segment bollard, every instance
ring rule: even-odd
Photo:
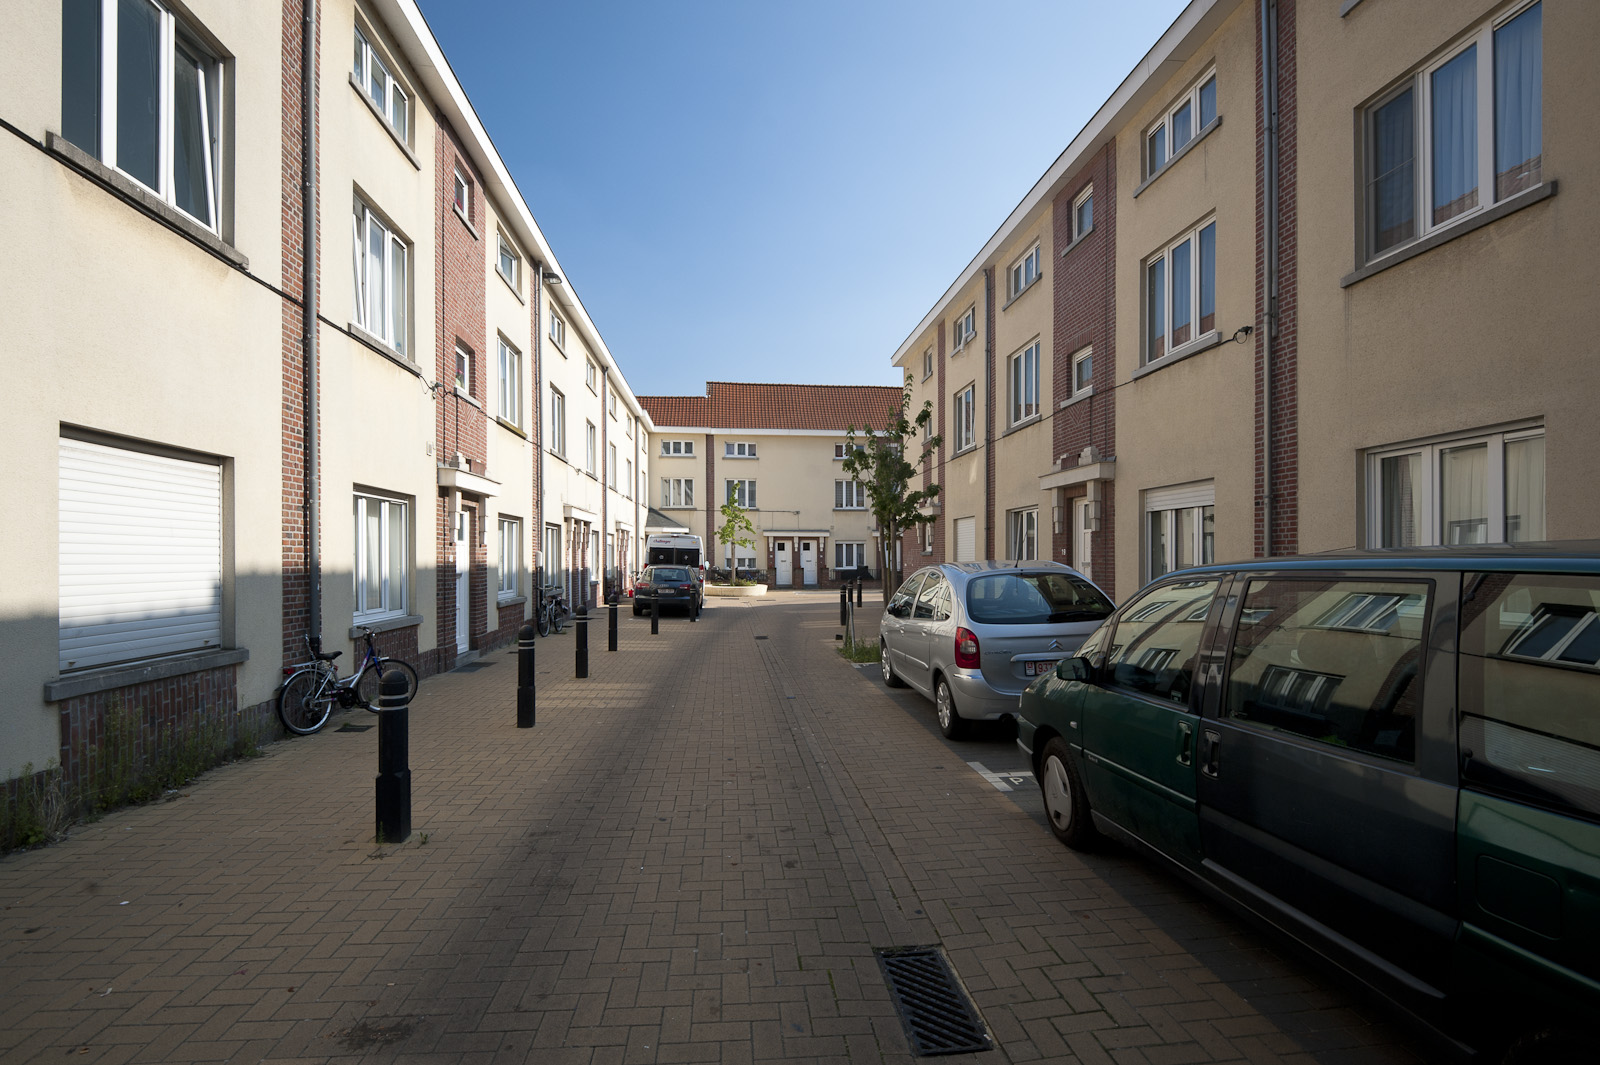
[[[659,596],[652,600],[651,609],[651,634],[656,636],[659,632]]]
[[[855,606],[862,606],[863,598],[862,600],[864,582],[859,575],[856,582],[855,597]]]
[[[619,604],[614,597],[609,606],[608,633],[608,651],[613,652],[617,651],[618,637]]]
[[[402,843],[411,835],[411,785],[408,761],[408,680],[401,670],[395,669],[382,679],[379,705],[379,771],[376,780],[376,836],[379,843]]]
[[[517,728],[530,728],[535,726],[535,644],[536,630],[532,623],[523,624],[519,632],[518,655]]]
[[[579,679],[585,679],[589,676],[588,663],[588,609],[586,605],[579,605],[576,619],[575,662],[575,676]]]
[[[849,592],[848,585],[841,586],[840,593],[840,619],[839,623],[841,627],[847,625],[848,620]]]

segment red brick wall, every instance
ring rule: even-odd
[[[134,765],[149,762],[161,753],[162,743],[187,734],[203,723],[220,728],[228,741],[253,740],[265,734],[257,729],[264,723],[258,715],[238,710],[235,665],[63,700],[57,706],[60,719],[60,765],[69,784],[85,783],[96,760],[107,756],[108,712],[119,707],[130,715]]]

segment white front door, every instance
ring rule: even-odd
[[[780,540],[774,544],[776,577],[775,584],[780,587],[789,586],[792,582],[792,560],[789,548],[789,542]]]
[[[1073,517],[1072,546],[1074,568],[1087,577],[1093,578],[1091,558],[1091,533],[1088,527],[1088,519],[1090,502],[1085,497],[1073,501],[1072,508]]]
[[[800,553],[802,569],[802,579],[805,586],[815,586],[818,581],[817,558],[817,542],[812,540],[805,540],[800,543]]]
[[[456,613],[455,624],[457,653],[468,651],[470,637],[470,599],[469,576],[470,545],[469,538],[470,517],[467,510],[457,510],[455,517],[454,540],[456,579],[455,599]]]

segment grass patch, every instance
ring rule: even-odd
[[[869,642],[861,640],[853,640],[846,639],[838,649],[839,653],[849,661],[856,663],[880,663],[880,645],[876,640]]]

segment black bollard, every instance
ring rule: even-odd
[[[579,679],[585,679],[589,676],[588,661],[588,609],[586,605],[579,605],[576,620],[575,661],[575,676]]]
[[[651,607],[651,634],[656,636],[659,632],[659,596],[652,600]]]
[[[841,586],[840,593],[840,625],[845,626],[848,622],[849,592],[848,586]]]
[[[862,605],[863,586],[864,582],[859,575],[856,582],[855,597],[855,605],[859,607]]]
[[[619,606],[614,597],[609,605],[608,634],[608,651],[613,652],[617,651]]]
[[[408,760],[408,681],[402,670],[394,669],[382,678],[379,706],[379,771],[376,780],[376,835],[378,843],[403,843],[411,835],[411,784]]]
[[[535,726],[535,644],[536,630],[532,623],[523,624],[519,632],[518,655],[517,728],[530,728]]]

